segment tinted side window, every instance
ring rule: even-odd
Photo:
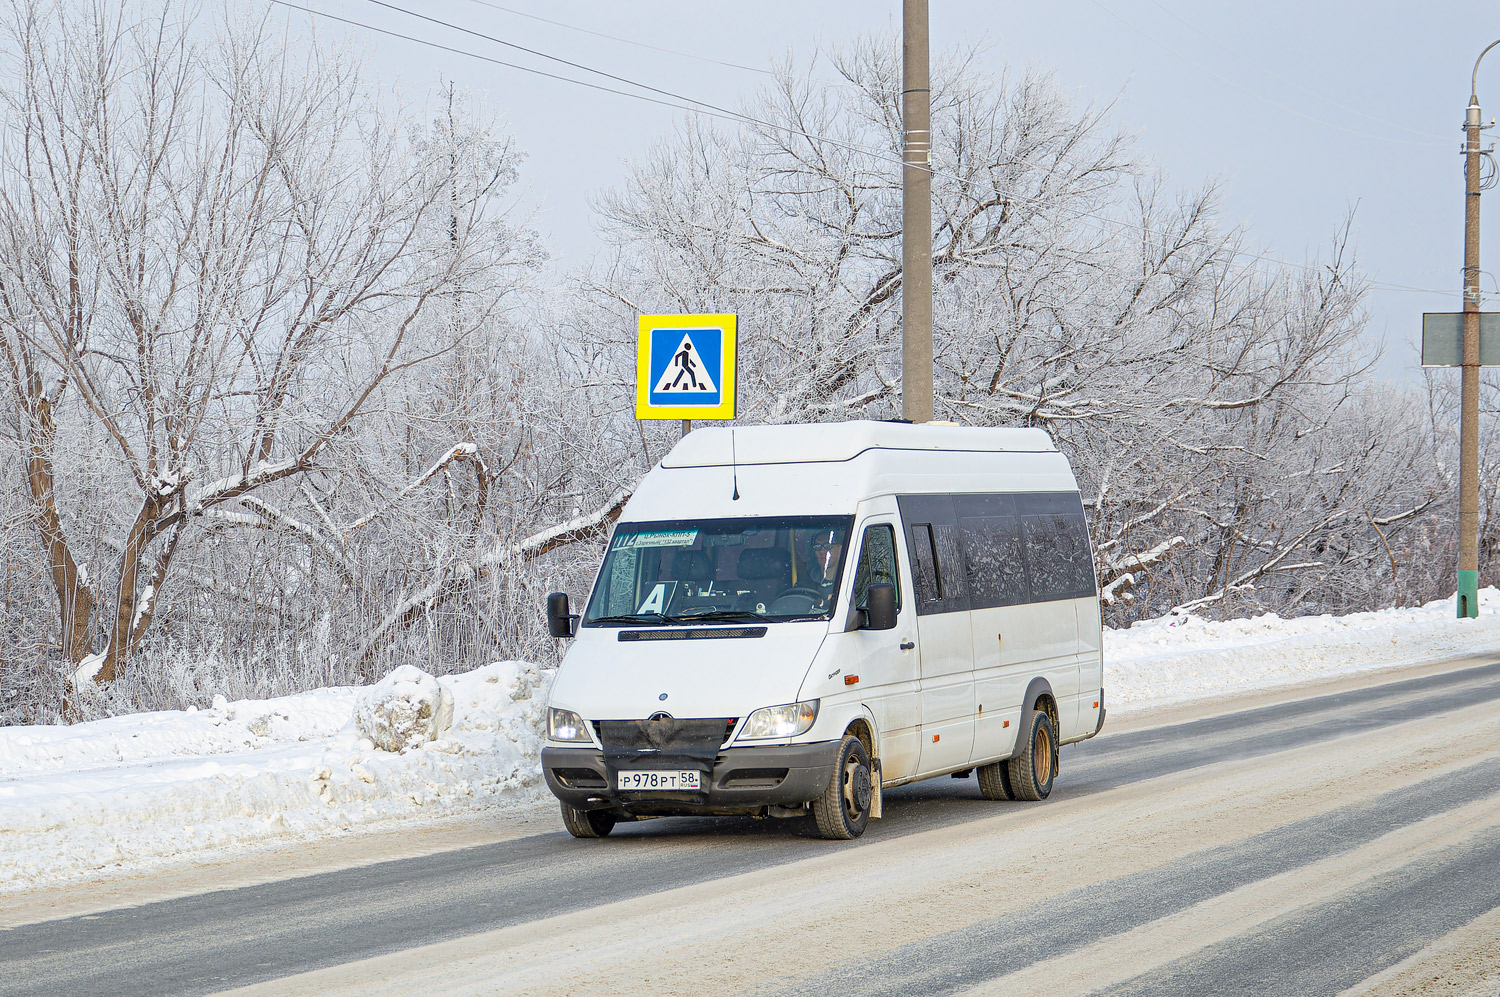
[[[967,573],[973,608],[978,609],[1023,604],[1031,600],[1021,550],[1019,521],[1013,516],[988,516],[961,519],[960,526],[966,558]]]
[[[1022,525],[1026,563],[1029,570],[1033,602],[1090,596],[1095,594],[1091,556],[1085,521],[1081,514],[1049,513],[1022,516]]]
[[[893,528],[888,525],[874,525],[865,529],[855,581],[854,606],[859,609],[867,608],[869,587],[873,584],[889,584],[896,589],[898,610],[901,604],[901,594]]]
[[[921,612],[926,604],[935,604],[941,600],[941,591],[938,578],[932,527],[928,524],[912,524],[910,531],[910,544],[916,601]]]
[[[933,524],[934,547],[936,555],[940,596],[944,604],[943,611],[948,612],[969,610],[969,590],[966,567],[957,523]]]

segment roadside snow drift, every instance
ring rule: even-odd
[[[1492,587],[1479,591],[1480,614],[1477,619],[1457,619],[1454,599],[1437,600],[1420,607],[1336,616],[1325,615],[1283,619],[1272,613],[1249,619],[1207,621],[1195,616],[1165,617],[1104,634],[1104,679],[1107,701],[1112,711],[1188,702],[1233,692],[1292,685],[1332,676],[1500,650],[1500,591]]]
[[[222,858],[251,847],[292,843],[533,803],[545,796],[539,765],[543,712],[552,672],[522,662],[502,662],[441,679],[406,665],[369,688],[333,688],[271,700],[228,703],[218,696],[210,709],[130,715],[80,725],[0,728],[0,893],[178,862]],[[1485,589],[1479,620],[1455,620],[1451,598],[1418,608],[1334,617],[1260,618],[1217,622],[1190,616],[1158,619],[1104,634],[1106,702],[1113,713],[1500,648],[1500,592]]]
[[[406,665],[369,689],[333,688],[265,701],[215,702],[207,711],[172,711],[122,716],[75,726],[0,727],[0,891],[66,881],[108,871],[148,869],[168,861],[222,857],[247,846],[331,837],[379,824],[409,822],[532,800],[530,790],[539,780],[540,722],[552,673],[522,662],[501,662],[439,680]],[[381,750],[364,731],[371,731],[402,751]],[[446,707],[451,729],[438,724]]]
[[[403,665],[360,695],[354,718],[356,727],[375,747],[388,752],[402,752],[435,740],[453,726],[454,697],[445,685],[429,674],[411,665]]]

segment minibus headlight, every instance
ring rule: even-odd
[[[740,739],[784,738],[800,735],[810,729],[817,715],[818,701],[814,700],[764,708],[754,711],[746,720]]]
[[[590,742],[591,739],[581,717],[573,711],[554,708],[549,708],[549,735],[552,740],[563,742]]]

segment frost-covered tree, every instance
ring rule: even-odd
[[[503,228],[497,199],[514,177],[511,151],[481,142],[433,141],[381,107],[348,59],[291,43],[260,22],[212,26],[171,6],[144,10],[138,4],[58,5],[38,2],[13,5],[4,16],[6,63],[0,93],[8,124],[0,144],[0,372],[43,561],[57,601],[61,651],[83,681],[111,682],[152,625],[177,563],[204,538],[251,515],[241,502],[329,466],[379,400],[408,372],[457,350],[485,316],[459,302],[489,300],[518,247]]]
[[[1377,437],[1363,392],[1375,356],[1361,344],[1363,283],[1339,237],[1328,259],[1301,267],[1267,263],[1249,252],[1243,234],[1218,222],[1216,187],[1178,195],[1109,123],[1109,107],[1075,107],[1049,75],[1035,70],[993,79],[979,70],[970,51],[940,59],[933,88],[934,334],[938,417],[966,424],[1039,426],[1048,429],[1075,462],[1091,512],[1105,600],[1116,622],[1181,606],[1344,606],[1332,579],[1358,561],[1363,572],[1386,560],[1375,530],[1337,559],[1328,551],[1357,520],[1397,522],[1432,504],[1430,495],[1362,488],[1372,467],[1405,443]],[[830,55],[839,83],[825,86],[790,70],[745,108],[754,123],[733,127],[690,120],[637,164],[627,184],[599,202],[616,252],[590,276],[608,327],[624,332],[636,311],[734,311],[740,315],[742,404],[750,422],[893,417],[900,397],[900,55],[895,40],[880,38]],[[629,337],[620,335],[604,370],[624,371]]]

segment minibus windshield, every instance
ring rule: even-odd
[[[583,626],[666,625],[689,623],[739,621],[778,622],[829,618],[834,608],[852,517],[770,517],[679,522],[625,523],[616,528],[582,622]]]

